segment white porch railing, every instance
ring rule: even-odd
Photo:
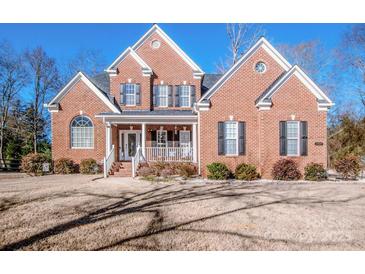
[[[145,147],[146,153],[145,157],[147,162],[161,161],[170,162],[192,162],[193,160],[193,148],[189,146],[185,147]]]
[[[107,157],[104,157],[104,178],[107,178],[108,176],[108,174],[115,160],[114,145],[112,145],[112,147]]]
[[[142,148],[138,146],[136,150],[135,156],[131,158],[132,166],[132,176],[133,178],[136,177],[137,173],[138,166],[141,161],[146,161],[146,160],[143,155],[142,150]]]

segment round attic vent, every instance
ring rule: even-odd
[[[261,62],[256,63],[255,67],[255,71],[261,74],[265,72],[266,70],[266,65],[265,63],[260,61]]]
[[[157,49],[159,48],[161,44],[159,40],[153,40],[151,44],[152,48]]]

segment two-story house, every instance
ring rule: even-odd
[[[104,164],[107,173],[114,162],[124,167],[124,176],[132,175],[133,165],[129,162],[140,156],[147,161],[192,162],[198,165],[200,174],[206,177],[206,165],[214,161],[224,162],[233,170],[238,163],[246,162],[255,164],[264,177],[270,177],[270,171],[274,162],[283,157],[294,157],[302,169],[308,162],[316,162],[326,164],[327,154],[326,137],[326,113],[333,104],[323,91],[297,66],[292,66],[266,39],[262,38],[230,69],[224,75],[206,74],[158,25],[154,26],[132,46],[128,48],[102,73],[91,78],[80,72],[67,84],[47,106],[51,113],[52,125],[52,154],[54,159],[68,157],[77,162],[85,158],[93,158]]]

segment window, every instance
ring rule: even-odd
[[[165,130],[157,130],[157,147],[167,147],[167,131]]]
[[[263,62],[259,62],[257,63],[256,63],[255,67],[255,71],[261,74],[265,72],[266,70],[266,64]]]
[[[191,103],[190,104],[191,92],[191,86],[186,85],[182,85],[181,87],[180,85],[179,97],[180,103],[180,107],[190,107]]]
[[[158,49],[160,47],[161,43],[159,40],[153,40],[151,44],[152,48],[154,49]]]
[[[130,106],[135,106],[136,104],[136,85],[134,84],[125,84],[125,105]]]
[[[71,148],[93,148],[94,144],[94,130],[92,122],[88,117],[84,116],[79,116],[75,117],[71,124]]]
[[[167,107],[168,105],[168,85],[160,85],[159,87],[158,85],[157,100],[157,106],[162,107]]]
[[[237,141],[238,131],[237,122],[225,122],[224,125],[224,138],[225,154],[228,155],[237,155],[238,149],[238,145],[237,147],[238,142]]]
[[[289,121],[286,123],[287,131],[287,155],[290,156],[298,156],[299,154],[299,122],[297,121]]]

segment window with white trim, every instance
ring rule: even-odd
[[[92,122],[88,117],[84,116],[78,116],[74,118],[74,119],[71,123],[71,148],[93,148],[94,146],[94,128]]]
[[[136,86],[137,85],[128,83],[126,84],[125,85],[125,105],[130,106],[135,106],[136,104]]]
[[[160,85],[158,86],[157,99],[157,106],[160,107],[168,107],[168,85]]]
[[[167,147],[167,130],[157,130],[157,147]]]
[[[180,107],[190,107],[191,105],[190,101],[191,97],[191,86],[189,85],[182,85],[180,86],[179,95]]]
[[[225,154],[228,155],[237,155],[238,153],[238,123],[234,121],[224,122],[224,138]]]
[[[299,154],[299,143],[300,145],[299,138],[300,135],[299,130],[299,121],[287,121],[286,125],[287,129],[287,155],[290,156],[298,156]]]

